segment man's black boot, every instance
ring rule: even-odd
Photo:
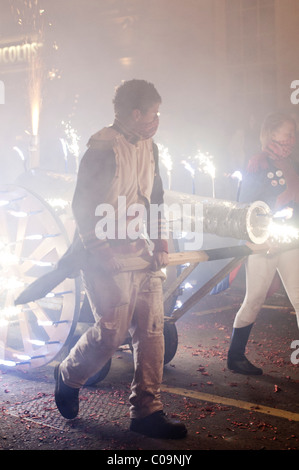
[[[228,353],[227,365],[229,369],[238,373],[246,375],[260,375],[263,373],[262,369],[255,366],[246,358],[245,354],[245,350],[246,346],[253,324],[240,328],[233,328],[233,330],[230,347]]]
[[[148,437],[154,438],[167,439],[179,439],[184,438],[187,434],[187,430],[184,424],[173,420],[168,419],[163,411],[157,411],[143,418],[135,418],[131,420],[130,430],[144,435]]]
[[[68,419],[74,419],[78,415],[79,409],[79,388],[73,388],[68,386],[63,382],[61,374],[59,369],[59,365],[57,365],[54,370],[54,377],[56,381],[55,392],[55,400],[57,407],[60,412],[62,416]]]

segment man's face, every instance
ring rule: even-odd
[[[144,113],[137,109],[134,110],[132,114],[132,130],[142,139],[146,139],[150,138],[154,136],[158,128],[159,122],[159,110],[160,102],[152,106]]]
[[[160,102],[150,107],[146,113],[141,113],[139,114],[138,119],[140,123],[150,123],[154,121],[159,115]]]

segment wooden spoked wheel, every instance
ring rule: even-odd
[[[64,221],[51,204],[25,188],[12,185],[0,186],[0,367],[14,367],[25,370],[42,366],[52,361],[58,354],[72,332],[76,323],[80,305],[80,290],[76,279],[66,279],[42,299],[22,305],[15,306],[14,301],[23,290],[34,281],[51,270],[67,249],[69,245],[69,240]],[[60,207],[60,211],[65,212],[66,208]]]

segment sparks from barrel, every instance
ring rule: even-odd
[[[269,240],[273,242],[273,243],[284,244],[289,244],[295,242],[299,240],[299,229],[295,227],[291,226],[287,224],[281,224],[271,221],[269,225],[268,232],[269,230]]]

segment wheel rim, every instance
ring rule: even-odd
[[[0,187],[0,367],[14,367],[24,369],[40,367],[52,361],[59,353],[74,327],[76,320],[78,308],[78,281],[74,279],[66,279],[43,299],[23,305],[14,306],[14,300],[23,290],[37,278],[50,271],[67,249],[69,245],[69,240],[63,224],[52,208],[41,198],[25,188],[11,185]]]

